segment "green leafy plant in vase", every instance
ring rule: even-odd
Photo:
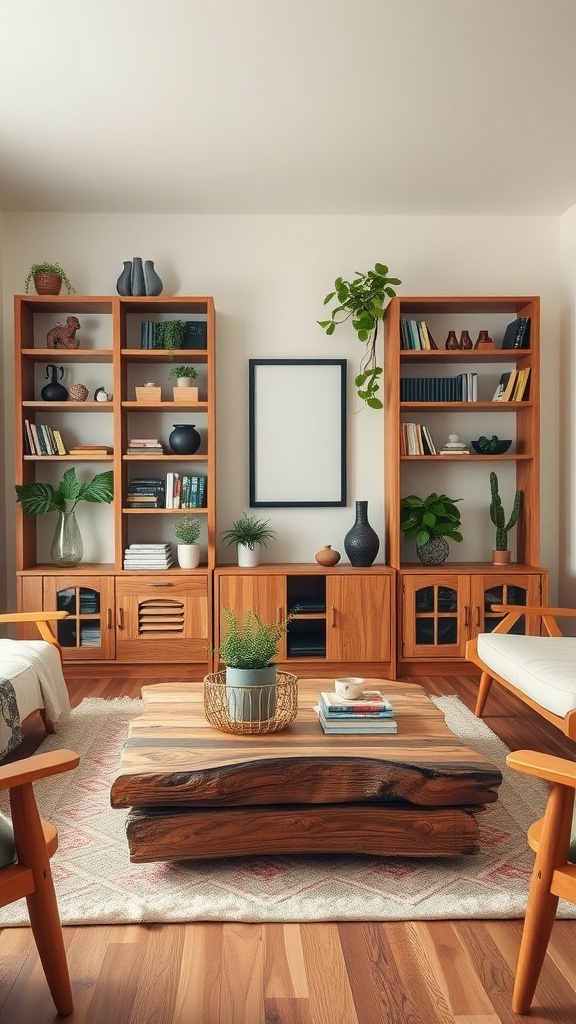
[[[370,408],[379,409],[383,407],[383,403],[377,395],[382,369],[377,363],[376,346],[379,322],[384,321],[386,314],[385,307],[396,294],[395,287],[402,283],[399,279],[390,277],[388,267],[381,263],[376,263],[374,269],[366,272],[357,272],[351,282],[339,277],[335,280],[334,289],[324,298],[324,306],[336,298],[337,304],[331,312],[329,320],[317,322],[331,336],[338,326],[350,320],[359,340],[366,344],[366,351],[360,363],[359,374],[354,378],[358,395]]]
[[[238,564],[242,566],[254,566],[258,564],[258,549],[259,545],[267,546],[268,541],[274,539],[276,535],[274,531],[269,528],[269,520],[264,521],[244,512],[241,518],[232,523],[232,527],[220,535],[227,545],[237,544]]]
[[[201,533],[202,526],[199,518],[194,516],[183,516],[178,519],[174,528],[174,533],[178,541],[177,550],[178,561],[180,568],[187,569],[197,568],[200,561],[200,545],[197,543]]]
[[[490,515],[492,522],[496,528],[496,535],[495,548],[492,552],[492,560],[494,564],[508,564],[510,560],[510,551],[508,547],[508,532],[517,522],[523,507],[523,491],[516,490],[511,513],[507,523],[499,491],[499,485],[497,476],[495,472],[490,472],[490,488],[491,492]]]
[[[460,532],[461,516],[456,504],[463,499],[453,499],[444,494],[434,492],[425,498],[421,498],[415,495],[409,495],[402,498],[400,504],[400,529],[405,539],[411,539],[415,541],[417,557],[425,564],[439,564],[445,560],[449,552],[448,539],[461,542],[463,538]]]
[[[233,609],[225,607],[223,613],[225,624],[225,635],[219,649],[220,660],[226,665],[226,679],[228,712],[232,721],[257,721],[270,719],[274,714],[276,707],[276,666],[273,661],[278,657],[280,643],[293,616],[270,623],[264,623],[258,613],[248,608],[241,622]]]
[[[112,502],[114,494],[112,471],[101,472],[82,484],[78,481],[75,468],[65,470],[61,481],[56,489],[52,485],[39,482],[15,485],[17,500],[26,514],[33,517],[45,515],[54,512],[58,513],[58,521],[51,548],[51,558],[55,564],[64,567],[73,567],[81,561],[83,553],[82,541],[75,515],[76,506],[82,501],[99,504]]]
[[[69,280],[68,276],[59,263],[51,263],[46,262],[40,263],[32,264],[28,272],[25,282],[25,293],[28,294],[30,283],[34,279],[35,287],[38,294],[50,294],[55,295],[59,294],[63,283],[69,295],[75,291]]]

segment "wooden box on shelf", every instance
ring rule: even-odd
[[[186,386],[174,386],[173,389],[174,402],[191,404],[198,402],[198,387]]]
[[[149,384],[139,387],[135,387],[136,401],[144,404],[148,404],[161,402],[161,387],[154,385]]]

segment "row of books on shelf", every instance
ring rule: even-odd
[[[346,700],[334,692],[321,692],[318,701],[318,717],[323,731],[327,734],[397,734],[397,726],[392,705],[380,690],[365,690],[360,698],[353,700]]]
[[[207,348],[207,323],[202,321],[184,321],[184,328],[182,342],[178,347],[186,349],[196,349],[201,350]],[[140,345],[141,349],[163,349],[168,347],[163,343],[162,333],[159,329],[160,323],[153,321],[141,321]]]
[[[24,448],[25,454],[36,456],[59,456],[70,455],[85,459],[98,458],[112,454],[112,447],[102,444],[77,444],[68,450],[64,444],[60,431],[49,426],[50,425],[32,422],[26,419],[24,423]]]
[[[478,400],[477,381],[478,375],[474,372],[445,377],[408,377],[400,379],[400,402],[474,402]]]
[[[496,389],[492,400],[502,402],[511,401],[515,402],[527,399],[529,395],[530,366],[519,370],[516,369],[502,374]]]
[[[425,425],[415,423],[407,422],[401,424],[401,432],[400,439],[401,455],[437,455],[438,453],[429,430]]]
[[[425,321],[418,321],[404,318],[400,320],[400,326],[401,348],[405,350],[430,350],[438,348]]]
[[[124,554],[124,569],[135,569],[156,570],[169,569],[173,563],[173,551],[170,543],[133,543],[126,548]]]
[[[206,499],[206,476],[193,476],[176,472],[168,472],[165,478],[157,477],[141,477],[133,478],[129,483],[126,496],[127,508],[144,508],[189,509],[205,507]]]

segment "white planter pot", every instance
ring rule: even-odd
[[[177,555],[179,566],[184,569],[193,569],[199,566],[200,558],[200,545],[196,544],[177,544]]]
[[[237,551],[238,565],[244,567],[253,567],[259,565],[259,545],[255,545],[254,548],[250,548],[245,545],[239,544],[237,546]]]
[[[265,668],[257,669],[226,668],[226,681],[228,712],[231,720],[240,722],[244,721],[251,722],[266,721],[274,716],[276,709],[276,665],[271,665]]]

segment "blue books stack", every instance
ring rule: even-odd
[[[318,711],[320,724],[326,734],[395,734],[397,730],[397,723],[394,717],[393,707],[380,691],[365,691],[359,699],[348,700],[335,693],[320,692]]]

